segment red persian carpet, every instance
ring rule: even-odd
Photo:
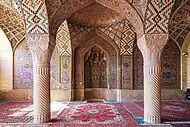
[[[131,115],[128,112],[120,103],[106,104],[108,103],[70,103],[58,116],[51,121],[47,123],[43,124],[34,124],[30,121],[34,118],[32,116],[33,110],[32,103],[18,102],[6,102],[8,103],[0,104],[0,127],[5,127],[9,126],[18,127],[137,127],[138,125]]]
[[[65,127],[90,127],[88,126],[98,127],[137,127],[138,125],[135,121],[127,111],[121,104],[117,103],[113,104],[97,103],[87,103],[85,104],[69,104],[69,108],[65,109],[60,115],[57,119],[57,120],[56,124],[53,124],[52,127],[55,127],[61,123],[64,123]]]
[[[31,114],[33,110],[31,106],[32,104],[33,103],[23,102],[9,102],[1,104],[0,105],[0,123],[26,123],[33,119],[32,114]]]
[[[179,122],[190,121],[190,103],[182,101],[163,101],[162,104],[161,109],[162,107],[162,118],[163,122],[174,122],[172,121]],[[130,113],[133,117],[143,117],[143,111],[144,103],[142,102],[136,102],[134,103],[124,103],[122,104]]]
[[[66,106],[60,110],[61,112],[49,122],[44,124],[32,124],[33,114],[33,110],[32,103],[26,102],[7,102],[0,104],[0,127],[9,127],[7,126],[16,127],[137,127],[138,125],[134,118],[139,118],[139,117],[143,118],[143,106],[144,106],[143,102],[137,102],[115,103],[71,103]],[[175,127],[186,127],[190,126],[190,103],[181,101],[163,101],[162,104],[162,110],[163,122],[167,122],[171,123]]]

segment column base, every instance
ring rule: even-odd
[[[43,123],[51,121],[50,120],[50,115],[36,115],[38,116],[34,116],[34,123]]]
[[[161,117],[159,116],[144,116],[144,121],[149,123],[156,124],[161,122]]]

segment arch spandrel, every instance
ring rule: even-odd
[[[48,20],[48,16],[46,7],[45,2],[44,0],[22,0],[21,2],[21,6],[24,14],[25,16],[24,15],[26,25],[26,29],[27,33],[38,33],[45,34],[49,33],[49,27]]]
[[[170,17],[170,15],[174,2],[173,0],[161,1],[160,0],[156,1],[150,0],[147,4],[145,15],[145,24],[144,22],[145,28],[145,33],[152,33],[150,34],[158,33],[156,34],[161,33],[168,33],[168,24]]]
[[[185,39],[189,36],[190,28],[190,12],[189,14],[190,10],[190,1],[188,0],[182,4],[174,13],[171,18],[169,24],[169,34],[170,38],[171,38],[176,42],[177,42],[181,49],[182,48],[183,48],[184,43]]]

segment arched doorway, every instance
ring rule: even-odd
[[[2,45],[0,47],[0,90],[3,91],[12,90],[13,88],[13,79],[12,81],[13,75],[13,61],[12,48],[10,43],[4,32],[3,32],[1,28],[0,29],[0,38]]]
[[[95,35],[95,36],[82,44],[78,47],[77,47],[75,51],[74,63],[74,67],[75,89],[75,100],[81,100],[96,99],[113,100],[117,100],[117,91],[119,79],[118,78],[119,73],[118,72],[119,67],[118,62],[119,56],[118,58],[118,53],[114,46],[110,41],[106,40],[100,36]]]

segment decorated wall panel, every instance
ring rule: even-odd
[[[66,20],[60,27],[60,28],[57,35],[57,39],[56,41],[57,43],[52,55],[50,63],[51,70],[50,71],[51,76],[50,81],[51,89],[66,89],[70,88],[71,84],[71,42]],[[26,42],[26,40],[25,40],[19,44],[15,50],[14,59],[14,88],[17,89],[31,89],[33,86],[33,77],[32,60],[32,56]]]
[[[65,89],[71,88],[71,71],[72,65],[71,56],[61,56],[61,80],[62,88]]]
[[[165,46],[162,53],[161,58],[161,82],[162,88],[180,88],[180,51],[178,47],[175,42],[171,39],[170,39]]]
[[[25,40],[21,42],[16,49],[14,55],[14,88],[17,89],[29,89],[33,88],[33,75],[32,56],[28,46],[26,40]]]
[[[122,56],[122,89],[132,89],[133,76],[131,75],[133,75],[132,70],[133,72],[133,68],[132,65],[133,67],[132,63],[133,61],[132,60],[132,56]]]
[[[143,89],[144,79],[143,74],[144,76],[143,71],[143,59],[142,54],[137,45],[136,45],[133,50],[133,88],[136,89]]]
[[[78,88],[83,89],[84,85],[83,83],[84,75],[85,75],[84,72],[84,55],[87,51],[91,51],[90,49],[94,46],[100,47],[102,49],[108,54],[106,58],[109,61],[106,61],[107,67],[107,83],[105,83],[106,77],[104,76],[100,77],[100,72],[102,73],[101,74],[105,75],[105,65],[102,69],[104,70],[100,70],[95,73],[94,72],[89,75],[91,75],[91,79],[86,79],[87,82],[91,82],[93,80],[91,80],[93,76],[92,75],[92,74],[96,75],[93,77],[102,78],[103,78],[103,80],[99,80],[99,82],[101,81],[105,82],[102,84],[108,84],[105,86],[107,86],[111,89],[116,89],[118,88],[117,83],[118,85],[118,75],[117,71],[118,67],[117,60],[118,62],[118,58],[117,56],[118,50],[115,49],[116,43],[113,47],[112,43],[114,42],[110,42],[107,40],[98,35],[94,35],[92,38],[82,43],[79,48],[76,49],[75,54],[74,60],[75,66],[74,64],[75,70],[74,69],[75,84],[75,88]],[[93,67],[91,68],[95,69],[96,68],[97,70],[97,67],[89,66],[88,64],[90,63],[86,62],[87,66],[86,64],[87,68]],[[103,64],[102,67],[105,63],[105,61],[102,61],[101,64]],[[98,85],[100,84],[96,85],[94,86],[100,86]],[[101,60],[104,60],[101,58],[100,56]],[[98,58],[99,57],[94,57],[96,58]],[[79,41],[78,39],[77,43]],[[92,58],[94,58],[93,57],[89,57]],[[88,70],[87,73],[89,73]],[[76,42],[71,42],[74,43]],[[101,68],[100,66],[99,69]]]
[[[161,57],[161,82],[162,88],[171,89],[175,89],[175,88],[179,89],[180,87],[180,51],[176,43],[170,39],[169,40],[163,50]],[[133,55],[133,71],[134,78],[133,82],[134,86],[133,85],[134,89],[143,89],[143,80],[144,82],[143,75],[143,59],[142,55],[140,51],[137,47],[137,46],[134,48]]]
[[[103,50],[96,46],[94,46],[88,51],[87,52],[84,57],[84,87],[87,88],[107,88],[107,66],[108,62],[106,57],[106,53]]]
[[[71,70],[72,64],[71,60],[72,60],[71,42],[69,30],[67,25],[67,21],[64,21],[58,30],[57,36],[56,39],[56,46],[52,55],[51,62],[51,75],[52,73],[51,80],[51,88],[54,89],[66,89],[71,88]]]
[[[61,88],[61,84],[59,82],[59,65],[60,67],[59,63],[60,65],[59,60],[60,62],[59,57],[59,52],[57,48],[55,48],[52,54],[50,62],[50,83],[51,89],[60,89]]]

